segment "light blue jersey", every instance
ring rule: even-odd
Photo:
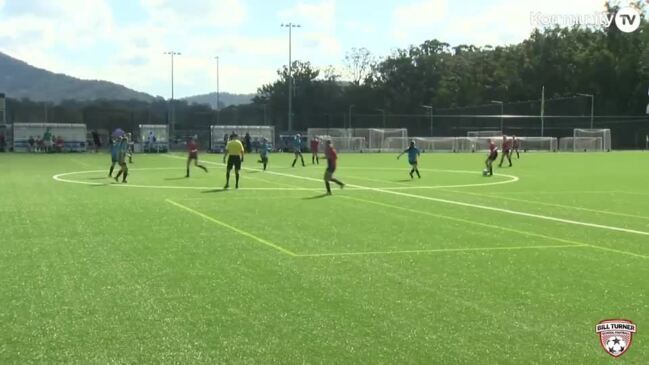
[[[415,164],[417,163],[417,159],[420,153],[420,151],[415,147],[410,147],[405,151],[403,151],[408,153],[408,159],[410,164]]]
[[[268,156],[268,155],[270,152],[270,144],[266,142],[263,142],[260,147],[260,155],[263,157]]]

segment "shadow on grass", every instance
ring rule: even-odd
[[[324,194],[314,195],[316,196],[306,197],[302,198],[302,200],[312,200],[324,198],[328,196],[330,196],[326,193],[322,193]]]
[[[164,180],[168,181],[177,180],[183,180],[187,178],[186,176],[182,176],[182,177],[165,178]]]
[[[102,177],[89,177],[85,179],[87,180],[102,180],[109,179],[109,177],[104,176]]]
[[[412,179],[402,179],[398,180],[395,180],[395,182],[410,182],[414,180]]]
[[[200,192],[203,193],[220,193],[225,192],[230,189],[218,188],[216,189],[207,190]]]

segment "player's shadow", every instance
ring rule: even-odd
[[[221,188],[216,188],[218,189],[205,190],[200,193],[220,193],[228,191],[227,189]]]
[[[112,182],[110,183],[99,183],[91,185],[91,187],[99,187],[108,186],[112,184]]]
[[[105,177],[89,177],[85,179],[87,180],[103,180],[108,178],[104,176]]]
[[[179,180],[184,180],[188,178],[184,176],[180,177],[176,177],[166,178],[164,180],[168,181]]]
[[[256,173],[260,173],[262,171],[256,170],[248,170],[247,173],[250,174]]]
[[[411,182],[414,180],[410,179],[402,179],[398,180],[395,180],[395,182]]]
[[[330,195],[327,194],[325,193],[317,195],[314,196],[301,198],[303,199],[301,200],[312,200],[324,198]]]

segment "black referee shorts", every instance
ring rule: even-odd
[[[241,157],[239,156],[230,156],[228,157],[227,166],[227,170],[231,170],[234,166],[235,170],[240,170],[241,168]]]

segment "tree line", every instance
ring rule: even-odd
[[[503,101],[508,108],[514,108],[514,102],[522,100],[539,100],[543,85],[548,98],[573,96],[577,93],[595,94],[595,109],[597,115],[639,115],[644,113],[649,99],[649,26],[643,15],[640,28],[632,33],[623,33],[613,24],[609,27],[556,27],[533,31],[522,43],[505,46],[452,45],[435,39],[395,51],[382,59],[363,48],[350,50],[345,58],[345,71],[330,67],[319,69],[306,60],[292,63],[294,130],[305,130],[310,127],[347,127],[353,122],[355,126],[378,126],[385,114],[394,115],[418,114],[420,123],[427,115],[421,105],[431,105],[436,113],[451,113],[454,108],[487,104],[494,100]],[[67,100],[55,105],[35,102],[25,99],[8,99],[8,120],[15,122],[83,122],[91,128],[136,128],[138,124],[166,124],[169,120],[169,103],[161,98],[151,102],[103,100],[82,102]],[[279,131],[287,129],[289,69],[285,66],[278,70],[276,81],[260,86],[251,104],[228,107],[217,111],[206,105],[175,101],[176,129],[201,129],[213,124],[262,124],[275,125]],[[571,108],[558,108],[555,113],[586,113],[589,100],[582,100]],[[392,126],[409,127],[407,120],[391,118]],[[608,3],[605,10],[609,15],[617,13],[618,6]],[[492,105],[488,112],[495,114],[501,112]],[[523,114],[533,111],[519,109],[511,110]],[[348,75],[344,81],[341,75],[343,71]]]

